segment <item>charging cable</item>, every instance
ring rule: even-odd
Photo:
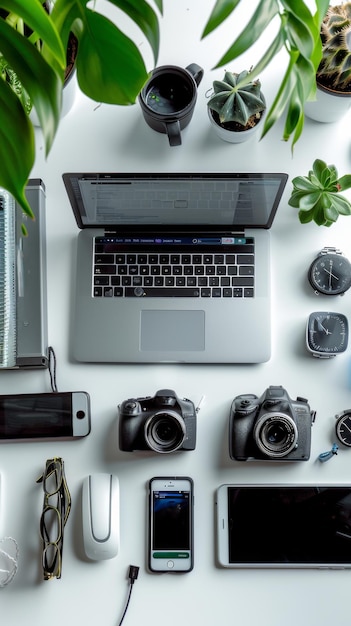
[[[56,355],[54,350],[52,346],[51,345],[48,349],[48,367],[51,385],[52,392],[54,393],[58,391],[56,377],[57,364]]]
[[[121,626],[127,612],[128,607],[130,602],[132,592],[134,583],[138,576],[139,571],[139,567],[130,564],[128,576],[130,582],[129,591],[125,608],[121,619],[118,626]]]

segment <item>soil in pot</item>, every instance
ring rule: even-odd
[[[233,132],[244,132],[254,127],[260,122],[262,117],[262,113],[258,113],[250,117],[246,125],[244,126],[234,121],[222,123],[220,121],[218,112],[212,110],[211,113],[212,116],[217,125],[226,130]]]

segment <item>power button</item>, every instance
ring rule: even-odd
[[[173,560],[169,560],[168,562],[167,560],[167,568],[169,569],[173,569],[174,567],[174,562]]]

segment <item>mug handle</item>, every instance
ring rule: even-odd
[[[170,146],[174,146],[181,145],[182,141],[181,140],[181,133],[180,124],[178,120],[174,121],[165,123],[166,130],[168,137]]]
[[[197,87],[200,83],[203,77],[204,71],[202,67],[195,63],[192,63],[185,68],[188,72],[192,74],[197,85]]]

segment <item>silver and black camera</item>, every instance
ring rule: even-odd
[[[122,451],[145,450],[151,450],[161,453],[169,453],[178,450],[194,450],[196,443],[196,410],[194,404],[189,399],[179,399],[174,390],[158,390],[154,397],[149,397],[129,399],[121,403],[119,407],[119,446]]]
[[[256,460],[289,461],[306,461],[310,458],[311,435],[311,428],[315,418],[315,411],[311,411],[307,400],[298,396],[296,401],[292,401],[283,386],[270,386],[260,398],[250,394],[237,396],[233,401],[230,414],[229,427],[229,452],[231,458],[239,461]]]

